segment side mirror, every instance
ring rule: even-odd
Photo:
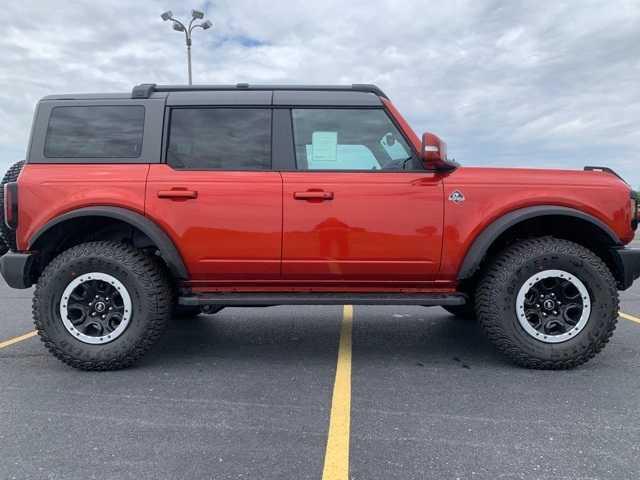
[[[447,146],[445,142],[440,139],[437,135],[429,132],[425,132],[422,137],[422,142],[421,155],[425,168],[432,170],[451,170],[457,168],[458,164],[453,161],[447,159]]]

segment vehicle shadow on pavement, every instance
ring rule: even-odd
[[[284,307],[258,308],[257,309],[229,308],[215,315],[203,315],[193,318],[174,318],[163,338],[148,356],[144,358],[140,365],[170,363],[173,359],[180,362],[191,361],[200,363],[205,359],[230,359],[261,363],[326,362],[333,364],[337,353],[341,314],[339,307],[329,310],[318,307],[310,307],[294,310]]]
[[[356,320],[353,342],[354,354],[362,363],[389,360],[420,366],[448,365],[468,369],[481,365],[486,366],[516,368],[498,353],[485,337],[476,321],[456,317],[437,307],[430,308],[408,307],[401,309],[394,307],[378,307],[361,313]]]
[[[228,359],[280,363],[303,361],[335,363],[340,329],[341,315],[339,308],[307,307],[295,309],[284,307],[259,309],[227,309],[215,315],[202,315],[195,318],[175,318],[164,338],[142,363],[153,364],[168,362],[172,359],[183,362],[187,360],[199,362],[206,358]],[[397,360],[428,365],[442,364],[457,365],[461,368],[472,368],[477,365],[511,366],[486,340],[476,322],[455,317],[438,308],[406,307],[356,307],[353,334],[353,348],[358,357],[358,361]]]

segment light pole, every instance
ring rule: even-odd
[[[161,14],[162,21],[172,20],[173,24],[173,29],[180,32],[184,32],[187,49],[188,73],[188,84],[192,86],[191,48],[192,41],[191,39],[193,31],[197,28],[201,28],[204,30],[211,28],[212,22],[208,20],[201,23],[193,24],[197,20],[202,20],[204,17],[204,13],[197,10],[192,10],[191,13],[192,17],[187,27],[184,23],[173,17],[172,11],[167,11]]]

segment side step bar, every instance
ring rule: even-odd
[[[179,304],[186,306],[204,306],[209,305],[242,306],[250,307],[255,306],[298,305],[341,305],[345,304],[368,305],[411,305],[434,306],[453,306],[464,305],[468,299],[463,293],[443,294],[409,293],[337,293],[315,292],[233,292],[231,293],[214,293],[179,297]]]

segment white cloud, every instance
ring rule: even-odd
[[[449,2],[398,1],[320,1],[288,2],[228,0],[193,5],[205,9],[215,28],[194,34],[194,77],[196,82],[377,83],[387,92],[417,131],[433,130],[448,140],[449,150],[462,164],[571,167],[576,169],[586,164],[604,164],[617,169],[635,185],[640,185],[640,172],[637,167],[640,109],[640,2],[627,0],[605,2],[584,0],[548,2],[524,1],[505,2],[460,0]],[[60,2],[25,0],[5,3],[3,16],[13,20],[0,39],[3,64],[0,73],[0,164],[15,160],[26,147],[34,104],[41,97],[55,92],[126,91],[139,82],[183,83],[186,75],[183,39],[158,17],[163,10],[171,8],[177,15],[188,15],[179,2],[113,0]]]

